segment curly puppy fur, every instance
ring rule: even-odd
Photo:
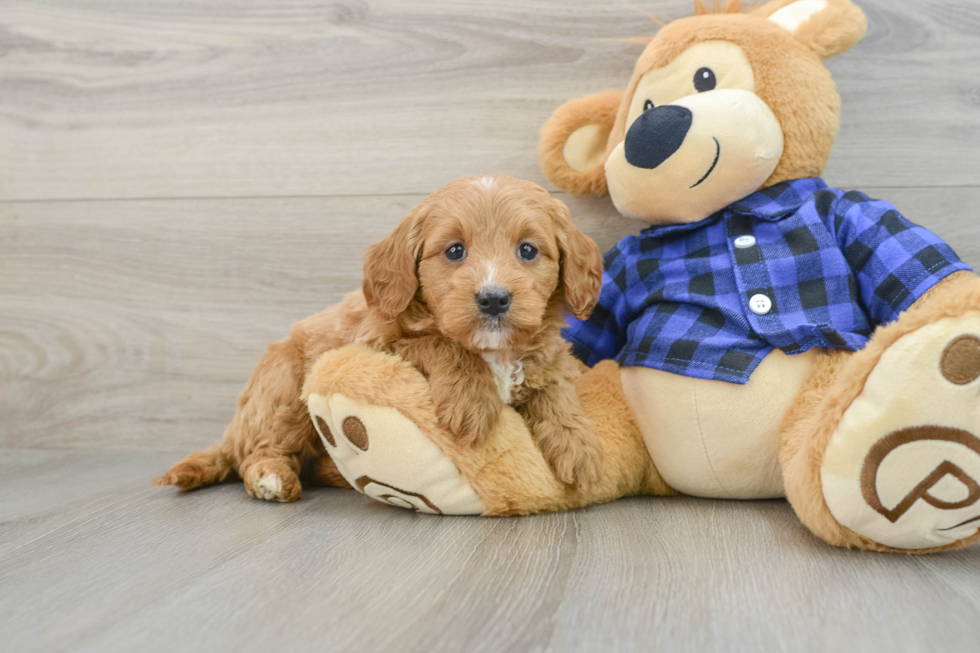
[[[463,443],[481,441],[496,425],[505,400],[525,417],[536,443],[561,482],[587,485],[597,480],[602,448],[580,405],[573,384],[580,372],[560,334],[565,309],[584,319],[593,309],[601,285],[602,265],[599,247],[572,224],[568,209],[538,185],[502,176],[480,176],[457,180],[436,191],[404,218],[391,236],[367,249],[362,292],[351,293],[339,304],[293,325],[290,336],[270,345],[240,397],[236,412],[220,443],[182,459],[153,483],[190,489],[223,481],[235,472],[253,497],[281,501],[296,501],[301,495],[300,475],[312,483],[349,487],[320,445],[302,396],[303,381],[321,354],[353,343],[400,355],[427,376],[439,421]],[[478,293],[488,289],[510,296],[508,310],[492,316],[480,309]]]

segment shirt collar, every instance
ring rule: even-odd
[[[828,187],[821,178],[806,178],[781,182],[752,194],[728,206],[709,217],[693,223],[668,225],[655,225],[643,230],[641,234],[654,237],[661,237],[682,232],[693,231],[723,218],[727,212],[750,216],[767,221],[776,221],[799,210],[812,194]]]
[[[827,184],[820,178],[805,178],[782,182],[754,193],[726,208],[725,210],[744,215],[749,215],[763,220],[774,221],[798,211],[811,195],[816,192],[827,188]]]

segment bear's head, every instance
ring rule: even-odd
[[[621,214],[657,225],[697,222],[758,190],[791,179],[821,176],[839,127],[840,100],[830,73],[820,61],[846,51],[866,33],[865,15],[849,0],[775,0],[743,10],[741,0],[728,0],[709,9],[702,0],[695,0],[696,15],[669,23],[646,45],[625,91],[610,91],[570,101],[559,108],[543,127],[538,156],[546,174],[558,187],[573,193],[609,194]]]

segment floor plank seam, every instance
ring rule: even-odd
[[[140,202],[160,202],[173,201],[178,202],[201,201],[286,200],[321,199],[393,198],[398,197],[424,197],[431,193],[435,188],[410,192],[386,193],[263,195],[191,196],[106,197],[86,198],[39,198],[17,199],[0,199],[0,207],[20,204],[49,204]],[[928,185],[905,185],[895,186],[869,185],[864,187],[882,191],[980,189],[980,183],[974,184]],[[559,190],[549,190],[550,194],[557,196],[584,197],[608,197],[602,196],[576,195]]]

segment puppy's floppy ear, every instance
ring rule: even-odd
[[[576,318],[587,319],[598,300],[603,274],[603,263],[600,251],[595,241],[581,232],[572,222],[568,208],[561,202],[552,198],[553,214],[556,222],[561,259],[561,280],[566,302]]]
[[[867,24],[865,14],[850,0],[772,0],[753,9],[751,13],[767,18],[785,29],[822,59],[826,59],[842,53],[858,42],[866,34]]]
[[[424,222],[424,214],[420,206],[404,218],[392,234],[383,240],[366,249],[362,288],[368,306],[374,309],[387,321],[392,321],[405,311],[418,289],[417,263],[422,247],[422,226]]]
[[[607,190],[604,169],[608,139],[624,96],[623,91],[611,90],[605,92],[571,100],[560,106],[542,127],[538,151],[539,161],[545,173],[554,184],[566,191],[577,194],[604,194]]]

